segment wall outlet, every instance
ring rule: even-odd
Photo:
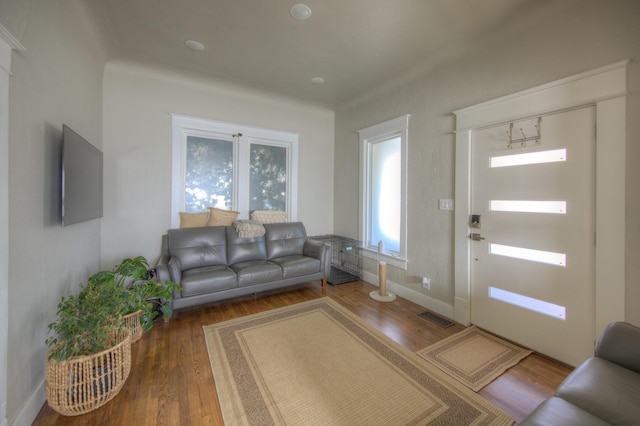
[[[454,210],[454,200],[452,199],[440,199],[439,202],[439,210]]]
[[[427,290],[430,290],[431,281],[429,277],[425,276],[423,277],[422,278],[422,287]]]

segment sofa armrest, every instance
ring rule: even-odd
[[[316,240],[310,239],[306,239],[303,248],[303,255],[316,258],[321,261],[321,268],[324,273],[325,278],[329,277],[331,269],[331,246],[323,242]]]
[[[636,372],[640,373],[640,328],[634,326],[625,322],[613,322],[607,326],[599,340],[595,353],[596,357],[604,359]]]
[[[170,281],[171,277],[168,269],[169,255],[161,255],[161,256],[156,265],[156,272],[158,281],[161,282]]]
[[[182,283],[181,282],[181,278],[182,268],[181,263],[178,257],[172,255],[168,262],[168,270],[172,281],[178,284]]]

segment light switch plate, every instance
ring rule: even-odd
[[[452,199],[440,199],[439,202],[439,210],[454,210],[454,200]]]

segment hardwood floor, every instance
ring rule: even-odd
[[[77,417],[60,416],[45,403],[33,425],[223,425],[205,343],[202,326],[325,296],[329,297],[341,304],[411,351],[416,351],[464,329],[459,323],[445,329],[417,315],[425,309],[399,297],[394,303],[377,303],[367,295],[376,287],[361,281],[335,286],[328,285],[325,291],[317,281],[274,292],[259,294],[257,298],[248,296],[177,311],[169,323],[157,322],[153,329],[132,346],[132,368],[131,373],[121,392],[110,402],[93,412]],[[566,366],[533,353],[478,393],[508,413],[519,422],[542,401],[550,396],[571,369]]]

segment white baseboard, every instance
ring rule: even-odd
[[[387,287],[389,291],[401,297],[419,305],[436,313],[449,319],[454,319],[454,308],[453,306],[416,291],[412,289],[401,285],[392,281],[387,280]],[[378,275],[363,271],[363,280],[373,285],[378,286]]]
[[[43,378],[32,395],[22,408],[16,418],[11,424],[11,426],[31,426],[46,401],[45,382]]]

